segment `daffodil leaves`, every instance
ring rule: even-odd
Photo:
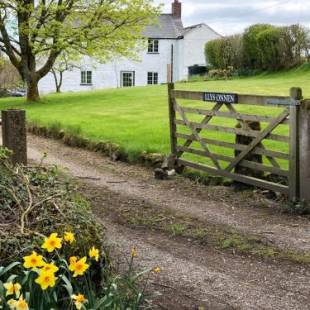
[[[0,277],[4,275],[10,271],[17,266],[21,265],[21,263],[19,262],[14,262],[12,263],[6,267],[0,267]]]
[[[65,275],[63,275],[59,278],[61,278],[65,284],[63,286],[67,291],[69,296],[72,296],[73,294],[73,288],[71,283]]]

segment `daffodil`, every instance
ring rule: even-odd
[[[54,272],[50,271],[41,271],[38,278],[35,281],[36,283],[40,285],[42,290],[46,290],[47,288],[51,287],[51,288],[55,286],[57,278],[55,276]]]
[[[61,249],[62,245],[62,238],[58,238],[58,234],[56,233],[52,233],[49,237],[44,239],[44,244],[43,242],[42,248],[47,250],[50,253],[54,251],[56,249]]]
[[[160,273],[161,272],[161,268],[159,267],[155,267],[153,270],[153,272],[158,273]]]
[[[34,268],[41,267],[43,266],[44,262],[43,256],[39,255],[34,251],[33,251],[31,255],[23,257],[24,261],[24,262],[23,266],[28,269],[30,268]]]
[[[60,269],[53,263],[44,263],[44,264],[41,270],[45,272],[48,272],[49,271],[53,273],[55,273]]]
[[[4,284],[3,285],[6,290],[6,296],[14,295],[15,293],[16,298],[19,298],[20,295],[21,285],[18,283],[9,282]]]
[[[75,240],[75,235],[71,232],[65,232],[64,236],[64,240],[69,243],[72,244]]]
[[[71,257],[69,259],[69,270],[73,272],[75,267],[75,265],[77,261],[77,257],[75,256]]]
[[[13,299],[11,299],[7,301],[7,303],[10,308],[11,309],[15,309],[15,308],[17,301]]]
[[[134,257],[137,257],[138,253],[137,255],[137,250],[134,246],[134,249],[133,247],[131,251],[131,255],[134,259]]]
[[[69,269],[74,273],[73,276],[73,277],[82,276],[86,271],[89,267],[89,264],[86,263],[87,257],[84,257],[79,260],[75,261],[73,259],[72,264],[70,263]]]
[[[29,310],[29,307],[25,299],[21,296],[18,301],[16,301],[14,306],[16,310]]]
[[[92,247],[89,251],[89,257],[92,258],[94,258],[98,263],[99,257],[99,250],[94,247]]]
[[[72,295],[71,297],[73,301],[74,299],[74,303],[76,307],[76,309],[80,310],[85,303],[87,303],[88,300],[86,299],[84,295],[80,294],[76,295]]]

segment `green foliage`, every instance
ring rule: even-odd
[[[300,64],[306,60],[305,55],[310,59],[310,38],[308,29],[299,25],[294,25],[286,27],[278,27],[266,24],[258,24],[250,27],[241,35],[231,36],[211,41],[206,44],[205,51],[207,61],[216,69],[225,69],[229,67],[233,67],[239,75],[249,75],[258,70],[275,70],[291,68]]]
[[[257,42],[260,48],[261,62],[261,69],[272,69],[274,70],[279,69],[283,66],[283,53],[282,55],[283,47],[283,39],[282,41],[283,28],[271,27],[267,29],[260,32],[257,36]]]
[[[111,309],[128,310],[126,309],[139,310],[144,303],[145,296],[138,284],[143,276],[147,273],[150,273],[153,269],[148,269],[137,273],[134,269],[134,258],[133,254],[128,262],[128,269],[121,275],[114,276],[107,273],[107,266],[101,266],[99,259],[100,257],[100,252],[98,252],[98,257],[92,256],[90,252],[84,253],[80,251],[80,257],[72,256],[71,248],[75,241],[71,244],[67,243],[62,239],[61,244],[61,248],[48,252],[40,250],[40,253],[34,252],[23,258],[23,263],[15,261],[6,266],[0,267],[0,291],[1,309],[7,310],[12,309],[18,310],[23,309],[41,310],[46,309],[66,309],[70,310],[77,309],[88,310]],[[99,286],[94,280],[98,272],[101,268],[105,269],[106,276]],[[74,275],[77,269],[79,271],[78,276]],[[154,269],[154,272],[159,272],[161,269]],[[82,266],[83,270],[81,272],[78,265]]]
[[[241,60],[241,35],[236,35],[223,38],[210,41],[206,44],[205,49],[206,60],[208,64],[209,64],[215,68],[220,69],[226,69],[229,67],[236,67],[240,66]]]
[[[258,24],[252,26],[247,29],[243,35],[242,41],[243,45],[244,66],[249,67],[254,69],[261,68],[262,64],[260,54],[260,46],[258,40],[258,35],[262,32],[269,29],[271,29],[274,27],[272,25],[262,24]]]

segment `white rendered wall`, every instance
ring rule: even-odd
[[[93,73],[93,81],[92,85],[88,86],[80,84],[81,80],[80,75],[80,69],[76,69],[64,73],[62,89],[62,92],[91,90],[109,88],[116,88],[121,86],[121,71],[135,71],[135,86],[147,86],[147,72],[158,72],[159,83],[167,83],[167,65],[171,63],[171,45],[174,45],[175,60],[174,62],[174,82],[180,79],[178,72],[178,61],[176,61],[179,57],[177,54],[177,40],[170,40],[166,39],[159,42],[159,54],[148,54],[147,51],[140,53],[139,60],[141,61],[119,60],[114,60],[106,64],[97,64],[86,56],[78,65],[84,70],[91,70]],[[42,94],[46,93],[55,92],[55,82],[52,74],[49,74],[41,80],[39,84],[39,89]]]
[[[204,52],[206,43],[212,40],[220,38],[220,36],[206,25],[202,24],[202,25],[195,28],[189,31],[184,35],[183,46],[183,63],[179,66],[184,70],[180,73],[181,79],[188,79],[188,67],[195,65],[206,65],[205,55]]]

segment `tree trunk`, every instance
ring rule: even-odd
[[[57,92],[60,93],[61,91],[62,84],[63,80],[63,71],[60,71],[59,73],[60,79],[59,77],[59,82],[57,88]]]
[[[27,101],[30,102],[35,102],[40,100],[40,97],[38,87],[38,81],[34,79],[30,79],[32,80],[27,81]]]

